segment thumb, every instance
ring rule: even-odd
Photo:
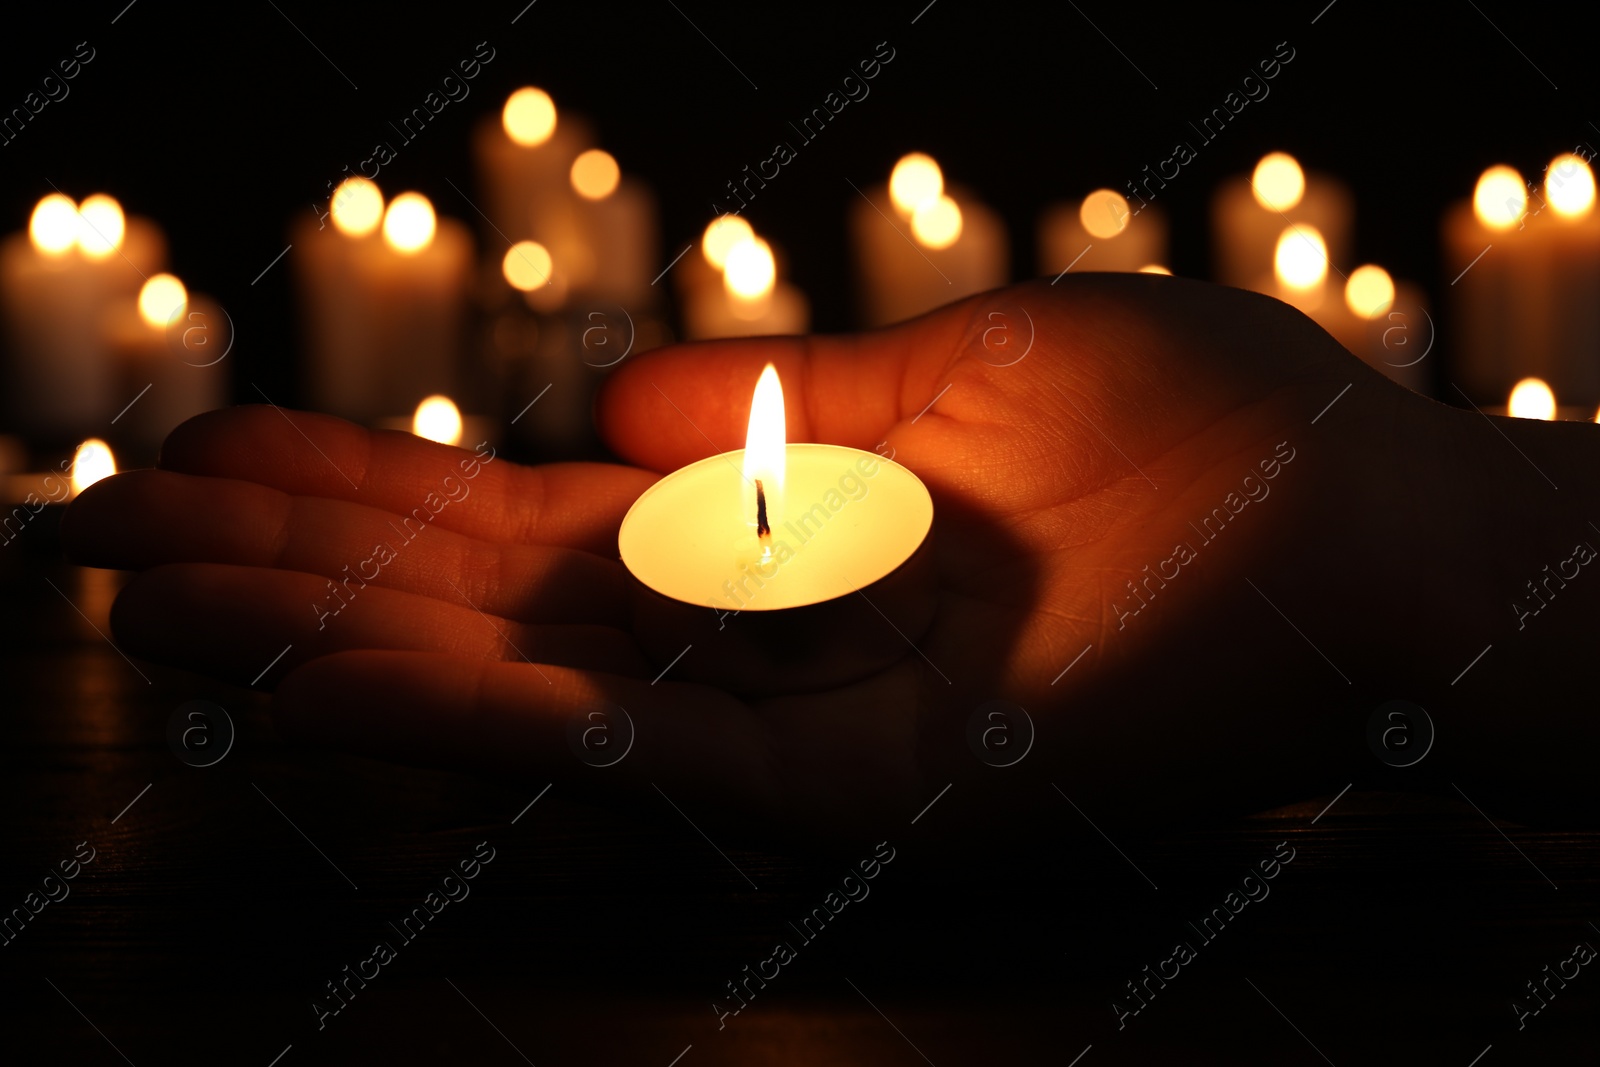
[[[655,350],[620,368],[604,384],[595,413],[603,439],[624,460],[658,471],[671,471],[698,459],[744,447],[751,397],[762,368],[772,362],[784,389],[787,439],[872,449],[888,429],[926,404],[935,381],[958,355],[976,305],[970,299],[887,329],[858,334],[727,340],[681,344]]]

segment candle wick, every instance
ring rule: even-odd
[[[758,538],[766,539],[770,537],[771,531],[768,519],[765,493],[762,479],[755,479],[757,507],[757,532]]]

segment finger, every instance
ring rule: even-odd
[[[484,540],[563,545],[603,554],[615,552],[615,533],[623,513],[654,478],[644,472],[605,464],[558,464],[526,468],[497,457],[492,447],[456,448],[395,431],[370,431],[331,416],[252,405],[206,413],[181,424],[163,443],[159,466],[172,471],[252,481],[292,494],[348,500],[400,514],[407,514],[432,494],[443,496],[468,492],[471,496],[439,517],[444,527]]]
[[[486,612],[525,621],[621,622],[627,609],[622,573],[614,562],[577,550],[524,544],[494,544],[434,526],[471,497],[458,502],[442,496],[401,516],[353,502],[289,494],[251,482],[143,469],[98,482],[73,503],[62,535],[76,559],[93,566],[139,569],[167,563],[206,562],[285,570],[325,576],[342,596],[372,584],[455,603],[468,599]]]
[[[707,456],[744,447],[752,391],[762,368],[774,363],[784,388],[788,440],[841,444],[871,450],[891,426],[925,406],[970,326],[974,303],[966,300],[914,321],[884,330],[854,335],[716,341],[672,346],[654,351],[620,368],[605,382],[596,411],[602,434],[613,449],[627,460],[658,470],[670,470]]]
[[[486,614],[461,601],[451,604],[379,587],[359,591],[347,602],[330,599],[323,579],[310,574],[207,564],[182,564],[155,568],[134,578],[119,595],[112,610],[112,629],[120,644],[134,654],[246,684],[257,682],[269,665],[275,676],[317,657],[356,648],[443,653],[474,659],[543,663],[643,677],[654,675],[627,634],[611,627],[532,625]]]
[[[342,653],[313,660],[290,674],[276,689],[275,718],[286,735],[297,740],[406,762],[543,776],[564,782],[585,781],[610,793],[653,798],[658,788],[675,801],[710,799],[770,812],[778,795],[770,742],[761,718],[726,694],[704,687],[651,682],[555,666],[542,667],[435,654],[367,651]],[[614,762],[606,749],[584,749],[569,739],[569,723],[579,719],[579,735],[593,723],[602,723],[614,745],[633,741]],[[588,719],[589,712],[608,707],[604,719]]]

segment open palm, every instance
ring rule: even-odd
[[[288,646],[268,674],[281,728],[302,740],[403,760],[554,778],[613,798],[664,793],[699,816],[821,834],[916,814],[950,782],[962,783],[942,818],[983,828],[996,814],[1059,801],[1050,784],[1112,823],[1294,799],[1325,786],[1350,732],[1332,704],[1307,695],[1352,686],[1373,666],[1347,582],[1318,565],[1317,552],[1337,549],[1352,571],[1390,568],[1368,527],[1374,500],[1424,502],[1370,483],[1396,444],[1370,431],[1418,400],[1367,370],[1296,312],[1265,298],[1165,277],[1094,275],[999,290],[880,333],[681,345],[631,360],[608,381],[597,413],[606,440],[633,467],[585,463],[532,467],[314,415],[255,406],[198,417],[172,434],[157,470],[126,473],[91,488],[71,509],[66,535],[80,562],[143,571],[118,599],[112,623],[129,651],[249,683]],[[886,669],[831,690],[742,700],[714,685],[677,681],[643,656],[630,624],[628,577],[616,557],[616,530],[630,503],[663,472],[742,444],[752,384],[768,361],[785,381],[789,438],[874,449],[915,471],[934,495],[938,610],[926,630],[901,631],[905,654]],[[635,734],[625,756],[602,768],[575,755],[573,721],[600,706],[625,708]]]

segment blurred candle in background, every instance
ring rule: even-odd
[[[3,394],[7,423],[33,440],[61,446],[90,432],[102,432],[129,397],[121,398],[101,320],[107,301],[136,292],[146,275],[159,271],[165,259],[165,242],[157,226],[143,219],[126,219],[118,202],[103,194],[91,195],[80,207],[64,194],[53,193],[38,201],[26,232],[9,235],[0,246],[0,306],[8,342]]]
[[[575,238],[572,230],[575,196],[569,184],[569,172],[578,155],[592,146],[593,137],[586,123],[570,113],[560,113],[547,92],[529,85],[511,93],[499,115],[485,116],[474,130],[473,147],[483,208],[491,224],[509,240],[536,239],[555,251]]]
[[[306,223],[299,227],[297,245],[305,245],[297,262],[302,306],[307,324],[307,390],[314,408],[367,424],[412,407],[419,397],[432,393],[457,393],[466,331],[466,298],[472,270],[472,240],[466,227],[453,219],[438,219],[428,199],[417,192],[401,193],[384,208],[379,188],[362,178],[351,178],[335,191],[330,208],[335,227],[315,232]]]
[[[540,310],[553,310],[565,299],[566,279],[558,279],[552,255],[541,243],[524,239],[511,246],[502,259],[502,274],[506,282],[514,289],[523,294],[528,306]]]
[[[474,446],[484,441],[497,442],[499,437],[493,421],[486,417],[463,414],[455,402],[447,395],[435,394],[422,398],[409,416],[393,416],[380,419],[374,424],[377,429],[405,432],[424,439],[445,444]]]
[[[1521,175],[1510,166],[1498,165],[1486,169],[1477,181],[1471,198],[1449,207],[1441,223],[1445,285],[1449,311],[1453,379],[1479,403],[1504,396],[1522,376],[1549,373],[1549,353],[1529,347],[1542,327],[1529,323],[1523,309],[1536,297],[1535,253],[1524,225],[1528,207],[1527,187]]]
[[[809,326],[809,303],[799,290],[779,277],[777,258],[770,244],[752,231],[724,245],[719,238],[737,234],[737,229],[720,233],[715,255],[722,261],[720,286],[704,287],[692,294],[685,308],[685,326],[689,339],[704,339],[805,333]]]
[[[1215,280],[1224,284],[1275,294],[1273,288],[1259,288],[1272,281],[1276,249],[1283,230],[1292,224],[1315,229],[1324,243],[1326,257],[1334,263],[1347,263],[1351,254],[1351,234],[1354,216],[1353,200],[1347,187],[1337,179],[1304,170],[1295,158],[1287,153],[1273,152],[1262,158],[1250,176],[1239,176],[1225,181],[1212,197],[1211,220]]]
[[[116,473],[117,468],[112,450],[104,441],[97,438],[91,438],[82,442],[74,452],[70,473],[71,492],[74,497],[93,484]]]
[[[1124,196],[1108,188],[1090,192],[1079,204],[1064,203],[1051,206],[1041,216],[1038,229],[1039,274],[1052,278],[1069,269],[1073,272],[1102,271],[1134,272],[1167,259],[1168,229],[1163,212],[1151,205],[1134,212]]]
[[[1328,249],[1322,234],[1316,227],[1304,224],[1292,224],[1281,229],[1276,241],[1273,258],[1273,285],[1270,290],[1258,285],[1253,287],[1260,291],[1267,291],[1315,318],[1326,302],[1327,278],[1329,266]]]
[[[1009,248],[1004,228],[996,214],[973,196],[956,188],[947,189],[938,163],[924,153],[911,153],[898,161],[887,184],[867,189],[851,208],[851,225],[863,319],[869,327],[902,321],[952,301],[1005,284],[1009,276]]]
[[[220,407],[226,402],[228,373],[223,360],[232,344],[232,322],[210,298],[188,292],[182,282],[170,273],[151,275],[134,298],[118,298],[107,305],[103,320],[118,385],[117,393],[127,405],[109,429],[127,456],[136,464],[153,463],[164,437],[189,417]]]
[[[1537,377],[1530,377],[1517,382],[1509,394],[1507,412],[1511,417],[1547,421],[1555,420],[1557,412],[1557,405],[1555,396],[1548,384]]]
[[[447,396],[435,395],[423,399],[418,405],[413,415],[411,433],[428,440],[451,445],[460,445],[463,433],[463,421],[458,408]]]
[[[1394,280],[1387,270],[1375,264],[1364,264],[1351,271],[1342,286],[1342,299],[1329,292],[1314,317],[1333,337],[1370,366],[1413,391],[1428,395],[1432,371],[1428,361],[1434,339],[1433,323],[1419,287]]]
[[[673,271],[675,288],[681,306],[688,307],[703,289],[723,287],[722,273],[728,250],[742,239],[755,236],[751,226],[741,215],[723,214],[708,223],[699,240],[700,254],[682,257]]]
[[[577,196],[575,214],[582,238],[574,252],[573,287],[580,295],[641,310],[659,302],[652,284],[660,254],[659,229],[654,195],[642,180],[623,174],[614,156],[596,147],[579,154],[570,168],[569,181]]]
[[[1600,401],[1600,215],[1595,212],[1596,187],[1592,170],[1581,157],[1563,152],[1546,166],[1539,211],[1516,237],[1528,243],[1531,254],[1518,258],[1534,272],[1534,284],[1524,295],[1528,302],[1522,309],[1519,329],[1527,338],[1526,348],[1542,353],[1529,365],[1529,373],[1542,374],[1564,403],[1587,407]]]

